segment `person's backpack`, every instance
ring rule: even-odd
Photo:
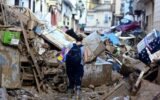
[[[66,56],[66,65],[77,65],[81,63],[81,49],[82,45],[73,44],[73,46],[70,50]]]

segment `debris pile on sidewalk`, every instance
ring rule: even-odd
[[[10,89],[12,90],[20,89],[25,86],[35,86],[37,91],[40,92],[47,92],[53,90],[54,93],[54,91],[65,92],[67,88],[65,69],[64,64],[60,63],[57,59],[57,55],[59,54],[61,49],[66,46],[70,43],[76,40],[67,35],[60,30],[54,27],[49,29],[46,25],[39,21],[29,9],[20,7],[14,7],[2,4],[1,5],[1,13],[0,26],[1,32],[0,37],[1,41],[0,46],[0,56],[1,78],[1,87],[7,88],[7,92],[9,88]],[[16,90],[19,91],[21,90]]]
[[[89,97],[85,95],[89,95],[90,99],[114,100],[121,99],[129,100],[133,98],[133,100],[142,99],[148,100],[159,97],[159,94],[160,72],[158,65],[159,61],[159,54],[160,32],[155,30],[146,36],[144,38],[144,33],[136,22],[132,22],[130,23],[121,25],[116,27],[112,27],[109,32],[103,31],[98,31],[94,32],[89,35],[83,40],[83,44],[85,48],[87,56],[86,55],[87,63],[84,67],[84,76],[83,81],[84,90],[82,94],[87,98]],[[44,23],[38,20],[30,10],[25,8],[19,7],[14,7],[2,4],[0,4],[1,8],[0,27],[1,31],[0,32],[0,60],[1,74],[0,72],[1,79],[1,83],[0,96],[6,100],[10,96],[14,97],[18,99],[40,99],[37,93],[33,93],[23,89],[23,88],[27,86],[36,87],[37,92],[53,93],[57,93],[57,91],[61,93],[65,93],[67,88],[67,77],[65,73],[65,64],[64,64],[60,55],[62,50],[71,43],[75,42],[74,38],[66,34],[59,29],[55,27],[49,27]],[[153,95],[147,95],[146,99],[145,95],[152,93]]]

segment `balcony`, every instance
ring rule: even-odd
[[[46,3],[49,5],[56,5],[57,1],[55,0],[46,0]]]

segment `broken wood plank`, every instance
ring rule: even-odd
[[[159,84],[160,84],[160,66],[158,66],[158,74],[156,79],[156,83]]]
[[[5,13],[3,7],[4,7],[2,3],[1,6],[1,7],[3,19],[4,25],[7,25]]]
[[[5,14],[7,14],[6,7],[5,3],[4,5],[3,3],[4,9],[3,8],[5,16],[6,25],[8,25],[8,20],[6,20],[10,18]],[[8,18],[7,19],[7,17],[8,17]]]
[[[34,76],[36,83],[38,91],[41,92],[40,85],[38,80],[37,77],[35,70],[33,69]]]
[[[26,34],[22,21],[20,20],[21,25],[22,29],[23,33],[22,31],[24,37],[26,46],[27,46],[27,50],[30,55],[34,65],[38,74],[38,75],[40,78],[41,80],[43,77],[43,76],[40,71],[39,68],[39,67],[35,58],[31,50],[30,49],[29,45]]]
[[[29,44],[27,38],[26,33],[24,29],[23,22],[20,20],[22,31],[25,41],[25,42],[27,49],[28,52],[31,57],[32,61],[34,65],[33,71],[35,80],[36,82],[37,88],[39,93],[40,92],[41,92],[39,83],[38,78],[36,73],[37,70],[38,75],[41,80],[43,79],[43,76],[41,72],[40,74],[40,70],[36,60],[34,56],[32,51],[30,49]],[[36,68],[36,71],[35,70]]]
[[[22,77],[22,81],[27,80],[35,81],[33,80],[35,79],[33,74],[23,73]]]
[[[119,93],[119,95],[123,95],[123,94],[127,95],[128,90],[127,89],[125,85],[125,82],[124,81],[122,81],[116,86],[111,90],[111,92],[107,93],[104,94],[104,96],[100,100],[111,100],[113,96],[114,97],[116,93],[116,96],[118,96],[117,93]],[[123,91],[123,92],[119,93],[119,91]],[[124,90],[125,87],[126,89]],[[122,90],[123,89],[123,90]]]
[[[139,76],[137,81],[136,82],[135,87],[138,87],[143,77],[144,73],[144,71],[141,71],[140,75]]]
[[[0,25],[0,28],[8,28],[13,27],[15,26],[7,25]]]
[[[141,71],[141,72],[134,86],[133,86],[131,91],[132,95],[136,95],[137,92],[140,85],[140,83],[142,79],[145,72],[143,71]]]

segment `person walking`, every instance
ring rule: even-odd
[[[83,40],[82,36],[79,35],[77,39],[76,38],[76,43],[71,44],[69,47],[69,49],[70,49],[66,55],[66,62],[65,60],[66,66],[66,71],[68,78],[69,81],[68,90],[69,97],[72,97],[72,95],[74,92],[75,89],[76,97],[77,99],[80,98],[81,88],[82,79],[84,72],[84,68],[83,70],[84,64],[84,46],[82,44],[82,40]]]

